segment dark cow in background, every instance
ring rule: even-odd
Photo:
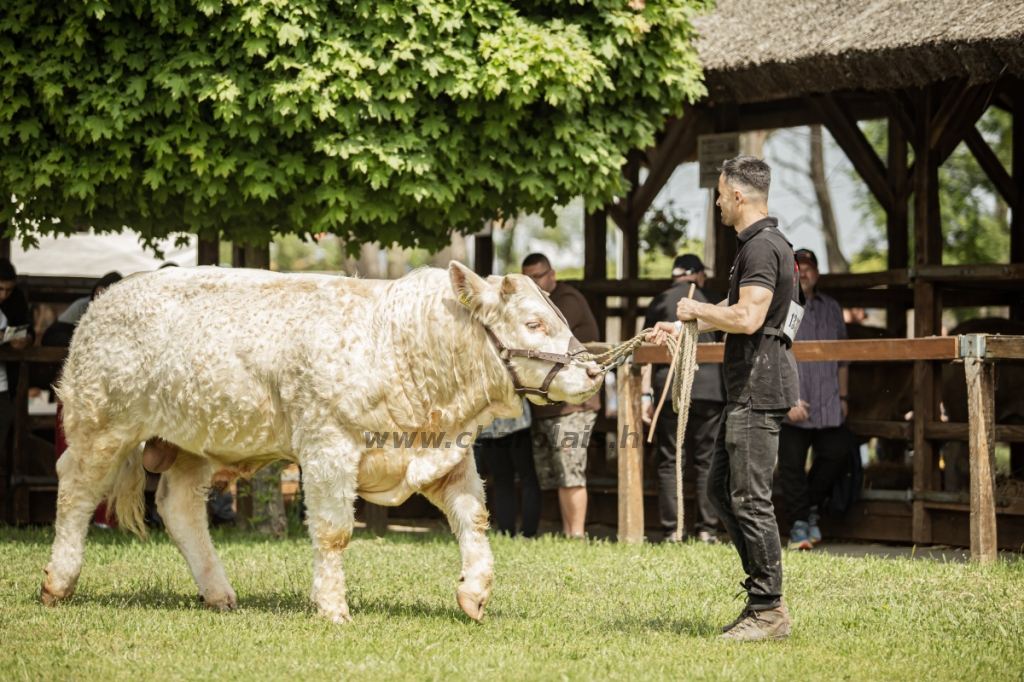
[[[995,365],[995,420],[997,424],[1014,425],[1024,425],[1024,364],[1016,362],[1002,362]],[[942,398],[945,412],[950,422],[968,423],[967,393],[964,364],[960,363],[943,365],[942,376]],[[950,441],[944,446],[943,455],[945,463],[943,472],[944,490],[949,491],[965,491],[969,489],[970,474],[968,442]],[[981,334],[1024,335],[1024,322],[1000,318],[977,318],[962,323],[951,331],[950,335]],[[1018,460],[1024,455],[1024,444],[1012,444],[1011,450],[1016,456],[1011,459]]]

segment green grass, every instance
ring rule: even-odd
[[[209,613],[196,600],[195,586],[178,551],[161,532],[147,543],[119,534],[91,534],[76,596],[55,610],[40,606],[38,593],[53,531],[0,528],[0,680],[83,679],[107,680],[278,679],[507,679],[511,680],[610,679],[821,680],[1020,679],[1024,673],[1024,563],[1015,560],[986,567],[921,560],[853,559],[817,553],[785,554],[785,592],[796,626],[790,641],[741,646],[716,640],[717,626],[731,620],[742,606],[734,597],[742,574],[733,547],[589,545],[547,538],[534,542],[493,539],[498,578],[482,625],[468,621],[454,599],[459,566],[458,547],[448,535],[358,537],[345,557],[354,625],[336,626],[320,620],[308,605],[313,555],[306,539],[277,542],[221,531],[214,538],[240,600],[237,613]]]

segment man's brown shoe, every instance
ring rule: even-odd
[[[723,633],[729,632],[747,618],[753,613],[746,605],[739,615],[730,623],[721,627]]]
[[[792,622],[785,604],[774,609],[749,612],[746,618],[727,632],[720,636],[722,640],[749,642],[786,639],[789,635],[792,627]]]

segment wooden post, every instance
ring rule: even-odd
[[[218,235],[214,235],[213,240],[200,237],[198,241],[197,266],[212,265],[214,266],[219,265],[220,257],[220,244]]]
[[[626,178],[633,187],[627,199],[626,217],[625,224],[619,226],[622,232],[622,248],[623,280],[639,280],[639,227],[644,215],[634,209],[634,200],[639,184],[640,159],[633,153],[626,167]],[[632,295],[625,295],[623,302],[623,310],[621,321],[620,341],[628,340],[636,334],[638,312],[637,297]]]
[[[915,147],[914,206],[914,259],[917,266],[940,265],[942,244],[938,189],[938,153],[930,147],[930,127],[934,102],[932,90],[926,87],[917,99],[915,128],[918,138]],[[937,389],[941,384],[940,365],[929,361],[914,361],[914,438],[913,487],[916,492],[932,491],[934,484],[934,466],[937,460],[932,442],[925,437],[926,424],[936,420],[939,398]],[[916,281],[914,287],[915,339],[938,334],[941,329],[941,295],[933,282]],[[916,543],[926,544],[932,542],[931,514],[921,499],[913,501],[912,539]]]
[[[1017,79],[1013,81],[1014,87],[1010,89],[1013,104],[1012,153],[1012,179],[1017,191],[1017,206],[1012,207],[1012,218],[1010,228],[1010,263],[1024,263],[1024,80]],[[1010,447],[1011,453],[1011,476],[1024,478],[1024,443],[1012,443]],[[1024,322],[1024,302],[1019,302],[1010,306],[1010,318]]]
[[[368,529],[376,535],[380,536],[386,534],[388,523],[388,507],[380,505],[364,500],[364,520]]]
[[[720,209],[716,205],[719,196],[717,185],[712,194],[712,207],[715,229],[715,245],[714,276],[720,280],[728,278],[738,251],[738,243],[734,227],[722,224]],[[737,131],[739,127],[739,112],[738,105],[726,103],[715,107],[715,133],[723,133]]]
[[[29,452],[28,405],[28,392],[29,364],[22,362],[19,369],[19,377],[14,393],[14,419],[8,439],[8,446],[12,448],[9,458],[11,476],[30,474]],[[31,523],[30,492],[29,486],[23,483],[12,490],[12,520],[16,525]]]
[[[585,217],[584,230],[584,280],[588,282],[603,281],[607,279],[607,214],[602,210],[591,213],[587,213]],[[607,298],[604,294],[584,293],[589,305],[596,319],[601,338],[606,338]]]
[[[9,260],[11,256],[11,239],[4,237],[0,237],[0,258],[8,259]],[[6,228],[6,222],[0,223],[0,233],[1,235]]]
[[[618,471],[618,541],[629,543],[642,543],[644,538],[643,487],[643,453],[641,407],[641,382],[640,365],[628,363],[617,370],[618,402],[618,416],[616,440]]]
[[[909,264],[907,164],[907,139],[894,117],[888,119],[888,182],[894,198],[892,210],[888,211],[886,227],[888,247],[888,269],[906,269]],[[902,303],[891,303],[887,308],[887,329],[890,336],[897,338],[907,338],[906,312],[906,305]]]
[[[473,243],[474,247],[473,262],[474,272],[482,277],[486,277],[493,274],[493,264],[494,252],[493,250],[492,221],[488,220],[486,223],[485,228],[475,235]]]
[[[994,493],[995,443],[994,394],[994,365],[980,358],[968,357],[965,362],[969,419],[970,445],[970,536],[972,560],[987,564],[997,558],[997,531]]]

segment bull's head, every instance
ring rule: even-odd
[[[492,276],[485,280],[460,263],[453,260],[448,268],[454,292],[460,303],[468,308],[473,318],[491,331],[507,349],[519,349],[563,356],[577,344],[566,322],[541,289],[529,278],[522,275]],[[583,403],[600,388],[603,376],[596,363],[571,360],[548,382],[546,398],[529,392],[525,395],[534,403],[560,402]],[[504,355],[492,346],[502,359],[507,357],[523,387],[538,388],[543,386],[556,363],[549,359]]]

